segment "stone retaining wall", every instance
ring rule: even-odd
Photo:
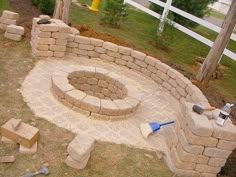
[[[199,89],[195,86],[186,78],[181,74],[167,65],[157,59],[133,49],[117,45],[112,43],[97,39],[85,37],[68,32],[66,35],[57,28],[57,36],[63,36],[64,43],[62,44],[57,42],[57,52],[61,52],[58,56],[55,50],[55,48],[51,46],[56,44],[56,39],[53,31],[54,27],[50,27],[50,25],[43,25],[43,28],[36,24],[37,19],[33,19],[33,31],[38,32],[33,34],[33,54],[36,56],[46,58],[53,56],[63,59],[64,54],[75,56],[81,56],[89,58],[98,58],[105,61],[115,63],[120,66],[124,66],[134,71],[139,72],[155,81],[157,84],[161,84],[167,90],[177,99],[182,103],[182,111],[176,119],[175,128],[166,128],[165,137],[169,151],[167,155],[170,159],[168,164],[171,169],[180,175],[188,176],[215,177],[236,145],[236,129],[229,120],[224,127],[220,127],[215,124],[214,115],[219,113],[219,110],[208,112],[207,116],[195,114],[192,110],[192,104],[198,104],[204,106],[209,106],[208,101]],[[39,30],[45,28],[52,32],[48,35],[40,35]],[[35,55],[35,47],[34,46],[43,49],[40,55]],[[42,45],[41,41],[45,41],[44,46],[39,46]]]

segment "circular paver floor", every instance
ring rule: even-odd
[[[90,59],[75,57],[68,57],[64,60],[42,60],[38,62],[23,82],[21,91],[24,99],[37,116],[41,117],[59,126],[79,134],[86,134],[91,136],[100,141],[106,141],[121,144],[125,144],[140,148],[161,151],[165,153],[167,149],[164,140],[162,133],[162,130],[154,134],[147,139],[144,139],[141,134],[139,128],[140,123],[154,121],[161,122],[169,120],[174,120],[180,109],[179,107],[180,103],[170,93],[150,79],[140,74],[123,67],[111,63],[107,63],[100,60]],[[51,84],[51,77],[54,71],[59,69],[63,70],[65,67],[75,67],[80,65],[100,67],[113,72],[124,75],[128,78],[130,84],[138,89],[141,97],[141,102],[135,114],[128,119],[118,120],[114,121],[104,120],[92,119],[69,108],[60,103],[52,94],[50,90]]]

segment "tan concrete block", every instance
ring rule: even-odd
[[[131,68],[135,70],[140,71],[141,69],[141,67],[132,62],[127,62],[127,67]]]
[[[236,142],[236,128],[233,124],[228,121],[227,120],[225,124],[223,125],[225,126],[218,126],[215,122],[215,120],[211,120],[212,125],[214,129],[213,136],[213,137],[225,140]]]
[[[136,59],[144,61],[146,56],[147,55],[143,53],[136,50],[132,50],[131,52],[131,56],[135,58]]]
[[[1,154],[0,159],[0,163],[11,163],[15,161],[15,156],[11,155],[6,155],[2,156]]]
[[[172,86],[166,81],[165,80],[162,84],[162,86],[168,90],[171,90],[172,88]]]
[[[143,61],[135,59],[134,62],[134,63],[143,68],[147,68],[147,64]]]
[[[151,74],[151,70],[150,72],[149,70],[145,68],[141,68],[141,72],[145,75],[149,77],[150,77],[152,73]]]
[[[66,46],[54,45],[50,45],[49,48],[50,50],[55,51],[61,52],[65,52],[66,48]]]
[[[80,90],[85,91],[90,91],[91,87],[91,85],[87,84],[80,84],[80,88],[79,86]]]
[[[168,81],[168,83],[174,87],[175,89],[177,86],[177,84],[175,80],[170,78]]]
[[[84,161],[80,162],[73,160],[73,158],[69,156],[68,156],[65,161],[64,163],[69,166],[78,170],[81,170],[85,168],[90,157],[89,155]]]
[[[230,155],[232,151],[224,150],[216,148],[208,147],[206,147],[203,153],[204,155],[212,157],[221,158],[226,158]]]
[[[112,93],[116,93],[117,89],[117,87],[115,85],[111,84],[108,85],[108,91],[109,89]]]
[[[25,31],[23,27],[15,25],[8,25],[6,29],[7,32],[9,33],[21,35],[25,35],[24,34]]]
[[[49,46],[47,45],[34,44],[36,45],[34,46],[37,50],[42,51],[48,51],[49,50]]]
[[[40,15],[39,18],[42,19],[50,20],[50,16],[46,15]]]
[[[155,66],[157,69],[163,73],[167,73],[170,68],[169,66],[163,63],[159,62],[157,62]],[[169,76],[168,75],[168,77],[169,77]]]
[[[187,93],[190,95],[192,95],[194,93],[202,93],[200,89],[194,85],[192,84],[188,84],[186,88]]]
[[[187,86],[187,85],[191,84],[190,80],[189,80],[181,74],[178,74],[176,77],[176,81],[182,88],[186,88]]]
[[[0,29],[1,29],[5,31],[8,25],[0,23]]]
[[[104,42],[103,44],[103,48],[114,52],[118,52],[118,45],[114,44],[110,42]]]
[[[103,80],[99,80],[98,82],[98,86],[105,88],[107,88],[108,87],[108,83],[107,82]]]
[[[98,79],[96,78],[88,78],[87,81],[88,84],[93,85],[97,85],[98,83]]]
[[[156,74],[158,76],[162,79],[162,80],[167,81],[169,80],[169,76],[163,72],[162,72],[158,70]]]
[[[102,54],[106,53],[107,50],[101,47],[95,47],[94,51],[95,49],[95,52]]]
[[[176,172],[175,172],[177,175],[191,177],[199,177],[200,175],[200,173],[194,170],[190,170],[180,169],[176,168]]]
[[[65,52],[64,54],[64,52],[59,52],[55,51],[53,54],[54,57],[59,57],[60,58],[64,57]]]
[[[179,141],[181,144],[184,150],[189,153],[193,154],[198,155],[202,154],[204,150],[204,146],[194,145],[189,144],[183,131],[184,130],[180,130],[180,132],[178,134]]]
[[[120,53],[116,52],[113,52],[108,50],[106,53],[108,55],[112,57],[118,58],[122,58],[121,57]]]
[[[59,26],[55,24],[51,23],[52,24],[40,24],[39,27],[40,30],[46,32],[55,32],[59,31]]]
[[[148,64],[147,69],[153,73],[156,73],[157,71],[156,67],[152,66],[153,65],[149,65]]]
[[[116,106],[114,102],[110,100],[106,100],[102,99],[101,102],[101,108],[99,113],[105,115],[114,116],[119,115],[119,108]]]
[[[77,135],[73,140],[68,146],[67,148],[67,152],[68,152],[72,159],[76,160],[78,162],[84,161],[89,156],[91,152],[94,148],[95,144],[95,139],[89,136],[81,135]]]
[[[88,95],[82,100],[81,104],[81,108],[87,110],[91,112],[98,113],[100,110],[100,99],[96,97]]]
[[[145,61],[147,64],[152,66],[155,67],[156,63],[161,61],[159,61],[159,60],[155,58],[150,56],[146,56]]]
[[[88,51],[87,50],[83,50],[76,48],[72,48],[72,53],[74,53],[80,55],[87,56],[88,55]]]
[[[130,97],[126,97],[122,100],[126,101],[130,106],[131,104],[132,110],[132,112],[135,112],[137,109],[140,103],[140,101],[134,98]]]
[[[195,145],[199,145],[212,147],[216,147],[216,145],[218,142],[219,141],[215,138],[211,137],[203,137],[194,135],[191,131],[187,125],[184,130],[185,135],[189,143]],[[206,155],[208,154],[203,154]]]
[[[98,47],[101,47],[103,45],[104,41],[99,39],[91,38],[90,39],[91,45]]]
[[[53,81],[52,84],[52,89],[58,97],[63,98],[61,99],[65,98],[65,92],[69,91],[74,89],[74,87],[69,84],[61,83],[57,83],[56,85]]]
[[[99,58],[100,56],[100,54],[94,51],[88,51],[88,56],[96,58]]]
[[[182,98],[181,97],[180,95],[174,87],[172,87],[171,92],[174,97],[178,99]]]
[[[110,117],[112,116],[105,115],[94,113],[92,113],[90,117],[90,118],[95,119],[102,120],[100,119],[106,120],[110,120]]]
[[[33,51],[32,49],[32,54],[36,57],[52,57],[53,56],[53,52],[51,51],[41,51],[34,49]]]
[[[94,46],[92,45],[83,44],[79,44],[79,49],[92,51],[93,49],[94,51]]]
[[[70,42],[74,42],[75,40],[75,35],[73,34],[69,34],[67,38],[67,41]]]
[[[132,106],[125,101],[124,100],[116,99],[118,100],[114,100],[113,102],[119,109],[119,115],[124,115],[128,114],[132,112]]]
[[[3,143],[12,144],[17,144],[17,143],[10,139],[3,136],[2,135],[1,140]]]
[[[52,34],[51,36],[51,32],[44,32],[37,29],[37,36],[40,38],[51,38]]]
[[[211,123],[206,116],[202,115],[200,115],[196,113],[192,110],[193,104],[191,103],[186,102],[181,105],[183,112],[185,109],[185,117],[187,122],[190,129],[195,135],[208,137],[212,135],[213,131],[213,127],[212,127]]]
[[[229,150],[230,151],[234,150],[236,146],[236,142],[223,140],[219,140],[218,145],[217,143],[217,148],[225,150]]]
[[[80,44],[87,44],[87,45],[91,44],[91,42],[90,38],[78,35],[76,35],[75,38],[75,42],[76,42]]]
[[[12,40],[16,41],[20,41],[22,38],[22,36],[17,34],[13,34],[11,33],[5,32],[4,37],[5,37]]]
[[[5,18],[13,20],[18,20],[19,18],[19,14],[11,11],[5,10],[2,12],[2,17]]]
[[[171,68],[169,68],[169,71],[168,69],[167,73],[172,79],[176,79],[176,76],[180,74],[179,72]]]
[[[15,25],[16,24],[16,20],[12,20],[7,18],[1,17],[0,18],[0,23],[8,25],[14,24]]]
[[[172,146],[171,150],[171,154],[170,154],[172,158],[172,160],[176,167],[180,169],[192,170],[196,167],[196,163],[186,162],[184,162],[180,160],[178,155],[174,146]]]
[[[70,33],[63,33],[57,32],[53,32],[52,34],[52,38],[59,39],[67,40],[66,39],[68,38],[69,34]]]
[[[85,98],[86,94],[83,92],[79,90],[73,89],[75,90],[71,90],[67,92],[66,92],[65,96],[65,100],[78,107],[80,107],[81,103],[81,101]]]
[[[107,97],[110,97],[111,93],[111,91],[105,88],[104,87],[101,91],[102,94]]]
[[[217,158],[211,157],[208,163],[209,166],[222,167],[225,165],[226,161],[226,159],[224,158]]]
[[[55,42],[56,40],[52,38],[42,38],[36,37],[35,39],[35,43],[42,44],[43,45],[50,44],[51,45],[55,44]]]
[[[198,164],[197,163],[196,168],[195,170],[200,172],[203,173],[213,173],[218,174],[216,173],[220,172],[221,168],[219,167],[215,167],[203,164]]]
[[[199,177],[217,177],[217,174],[209,173],[201,173],[201,176]]]
[[[115,62],[116,63],[119,65],[125,66],[127,63],[127,61],[120,59],[116,59]]]
[[[151,74],[151,77],[156,83],[161,84],[162,84],[163,80],[158,77],[159,76],[155,74]]]
[[[130,56],[122,55],[121,59],[128,62],[133,62],[134,58]]]
[[[67,40],[61,39],[57,39],[56,41],[56,45],[65,46],[67,45]]]
[[[129,56],[130,54],[132,49],[127,47],[122,46],[118,46],[118,50],[120,54],[121,54]]]
[[[19,150],[20,153],[25,154],[30,154],[37,153],[37,142],[30,148],[26,147],[22,145],[20,145]]]
[[[100,57],[101,59],[106,61],[113,62],[115,61],[115,58],[110,56],[106,54],[101,54]]]
[[[184,97],[188,96],[187,95],[187,91],[186,93],[185,89],[181,88],[183,87],[177,86],[176,89],[179,94]]]

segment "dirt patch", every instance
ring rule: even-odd
[[[30,37],[30,33],[32,26],[32,20],[34,17],[38,17],[41,13],[36,7],[32,6],[31,1],[32,0],[9,0],[10,7],[10,11],[11,10],[15,12],[19,13],[20,17],[18,24],[19,25],[24,27],[25,29],[25,35],[26,37]]]

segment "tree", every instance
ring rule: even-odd
[[[69,11],[71,3],[71,0],[56,0],[56,3],[54,11],[53,18],[59,19],[63,21],[64,23],[68,24],[69,22]]]
[[[233,31],[234,27],[236,23],[236,0],[233,0],[229,10],[226,16],[225,17],[222,27],[222,28],[215,41],[212,47],[200,69],[198,72],[196,77],[200,84],[205,85],[207,85],[212,77],[213,74],[220,60],[224,50],[227,45],[228,42]]]
[[[173,6],[178,8],[193,15],[201,18],[207,14],[208,12],[208,4],[216,2],[218,0],[173,0],[172,5]],[[193,27],[197,25],[197,23],[195,23],[188,19],[180,15],[174,13],[170,13],[170,14],[174,21],[180,24]],[[158,5],[151,3],[150,5],[150,9],[160,14],[162,14],[163,8]],[[160,1],[166,2],[166,0],[162,0]]]

